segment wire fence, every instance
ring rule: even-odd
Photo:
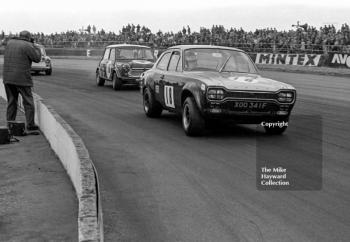
[[[311,53],[318,54],[341,53],[350,53],[350,45],[328,45],[306,44],[296,44],[282,45],[266,43],[260,43],[256,44],[250,43],[218,43],[198,42],[194,45],[218,45],[232,47],[241,49],[247,52],[257,52],[280,53]],[[136,41],[131,41],[127,42],[121,41],[60,41],[53,43],[43,43],[46,48],[59,48],[82,49],[102,49],[109,45],[114,44],[121,44],[126,43],[130,44],[145,45],[151,47],[155,49],[165,49],[169,47],[175,45],[165,43],[159,44]],[[194,44],[192,43],[181,43],[184,44]]]

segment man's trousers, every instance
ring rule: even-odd
[[[18,99],[19,94],[21,94],[23,100],[23,104],[25,113],[27,128],[29,127],[33,127],[35,125],[34,120],[35,110],[33,96],[32,91],[32,87],[28,86],[22,86],[10,84],[4,84],[7,97],[8,104],[7,109],[7,121],[15,121],[17,113]]]

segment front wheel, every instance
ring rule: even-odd
[[[52,68],[51,68],[45,71],[46,76],[47,75],[51,75],[52,73]]]
[[[105,80],[101,78],[98,71],[96,73],[96,85],[99,86],[103,86],[105,84]]]
[[[193,97],[187,97],[183,105],[182,117],[182,121],[184,132],[185,130],[186,135],[191,136],[201,135],[203,132],[205,125],[205,121],[201,114]]]
[[[162,111],[162,107],[160,103],[156,101],[149,88],[144,89],[143,100],[144,111],[146,115],[147,116],[153,118],[159,117],[161,115]]]
[[[120,90],[122,87],[122,80],[120,78],[119,79],[115,73],[113,75],[112,82],[112,86],[114,90]]]

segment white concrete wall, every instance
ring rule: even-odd
[[[35,120],[56,154],[59,158],[67,172],[74,186],[79,203],[78,223],[79,241],[103,241],[103,226],[102,211],[98,188],[98,182],[95,178],[96,171],[90,158],[88,151],[80,137],[74,131],[60,116],[53,108],[47,105],[38,95],[34,94],[34,98],[36,111]],[[0,78],[0,96],[6,99],[6,95],[3,84]]]

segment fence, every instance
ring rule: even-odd
[[[198,45],[202,44],[206,45],[210,44],[215,45],[227,46],[241,49],[247,52],[258,52],[281,53],[313,53],[317,54],[342,53],[350,53],[350,45],[328,45],[306,44],[291,44],[251,43],[230,43],[218,41],[216,42],[198,42],[192,43],[187,41],[183,43],[182,42],[176,43],[178,44],[194,44]],[[104,48],[109,45],[114,44],[121,44],[126,42],[120,40],[114,41],[60,41],[49,43],[43,43],[46,48],[58,48],[81,49],[93,49]],[[159,49],[165,49],[171,46],[176,45],[174,43],[170,44],[166,42],[159,44],[153,42],[133,41],[129,41],[128,44],[144,45]]]
[[[266,43],[262,42],[258,43],[244,42],[232,42],[225,40],[220,40],[209,42],[194,41],[184,40],[186,41],[180,40],[176,43],[173,41],[162,40],[160,44],[159,41],[152,42],[138,41],[130,41],[126,42],[129,44],[146,45],[161,50],[177,44],[216,45],[232,47],[241,49],[247,52],[252,52],[256,53],[260,52],[265,53],[306,53],[315,54],[350,53],[350,45],[329,45],[307,44],[303,43],[299,44],[286,44]],[[118,39],[110,41],[54,41],[50,39],[46,39],[41,42],[46,48],[55,49],[72,49],[70,50],[76,49],[78,53],[82,49],[103,49],[107,46],[113,44],[119,44],[126,43],[124,40]],[[0,48],[0,54],[2,54],[1,46]]]
[[[305,49],[305,51],[300,50],[290,51],[287,49],[283,49],[259,48],[251,48],[251,46],[246,46],[243,45],[239,46],[233,46],[242,49],[248,52],[251,57],[257,64],[280,65],[288,65],[311,66],[319,67],[323,66],[339,68],[350,68],[350,53],[348,48],[347,51],[332,51],[327,51],[326,54],[322,51],[315,51],[315,49]],[[71,48],[73,47],[67,48],[62,47],[58,48],[46,48],[47,55],[52,56],[82,56],[101,57],[104,50],[103,46],[120,43],[120,42],[107,41],[98,43],[102,46],[95,48],[91,45],[85,48],[81,47]],[[157,50],[158,56],[168,47],[163,46],[157,47],[153,45],[152,49]],[[3,48],[0,48],[0,55],[3,55]],[[336,50],[343,50],[343,48],[339,48]],[[137,44],[135,41],[133,44]]]

